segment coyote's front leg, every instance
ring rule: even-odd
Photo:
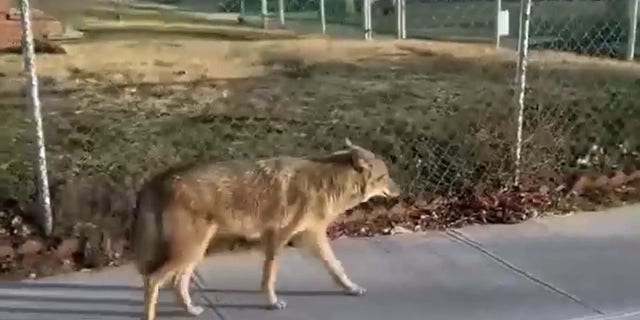
[[[329,242],[325,229],[316,230],[310,230],[305,232],[303,236],[304,246],[316,257],[320,259],[331,276],[337,284],[344,288],[346,294],[359,296],[365,293],[366,289],[352,282],[347,275],[340,261],[335,256]]]

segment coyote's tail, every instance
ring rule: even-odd
[[[144,185],[137,195],[136,206],[133,212],[133,222],[130,235],[131,245],[134,255],[134,262],[139,272],[144,275],[151,274],[161,266],[167,258],[167,242],[164,236],[163,219],[163,214],[166,200],[161,191],[156,188],[152,182]]]

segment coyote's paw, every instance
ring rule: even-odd
[[[276,302],[272,303],[268,306],[268,309],[273,310],[281,310],[285,309],[287,304],[286,303],[284,300],[280,299],[279,298]]]
[[[357,286],[357,285],[351,288],[349,288],[344,292],[348,295],[355,296],[361,296],[365,294],[366,293],[366,289],[363,287]]]
[[[203,313],[204,312],[204,308],[200,306],[198,306],[192,305],[187,308],[187,313],[193,316],[197,316]]]

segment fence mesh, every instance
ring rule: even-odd
[[[580,172],[593,172],[610,175],[615,171],[628,172],[638,167],[640,157],[639,134],[634,132],[639,124],[640,109],[636,102],[639,96],[636,65],[610,60],[609,64],[596,66],[587,64],[580,56],[594,56],[619,59],[625,57],[629,45],[630,13],[627,1],[612,0],[608,1],[572,1],[568,2],[540,1],[534,5],[531,22],[531,49],[572,53],[558,58],[550,52],[539,55],[528,75],[528,88],[525,111],[525,130],[526,134],[524,151],[526,175],[546,182],[562,179],[563,175]],[[541,61],[550,59],[563,62],[545,66]]]
[[[636,130],[640,124],[640,110],[636,101],[640,97],[637,88],[637,77],[625,70],[613,70],[606,68],[599,70],[583,70],[564,66],[553,68],[544,68],[534,64],[528,76],[529,88],[526,99],[525,120],[524,169],[527,175],[541,179],[546,183],[561,180],[564,174],[583,171],[607,174],[619,170],[627,172],[637,166],[640,154],[639,135]]]
[[[532,40],[530,49],[558,50],[593,55],[616,57],[624,55],[628,38],[629,22],[629,16],[628,1],[624,0],[593,1],[589,0],[569,1],[537,1],[534,7],[531,23],[531,34]]]
[[[411,37],[432,39],[453,40],[489,40],[493,37],[495,25],[495,8],[496,2],[489,0],[465,0],[461,1],[451,0],[441,0],[429,1],[407,0],[407,35]],[[388,28],[394,28],[393,22],[388,22]],[[382,23],[386,23],[390,19],[385,19]]]

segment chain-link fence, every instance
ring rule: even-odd
[[[456,41],[495,42],[500,33],[500,46],[516,50],[519,28],[520,0],[404,0],[398,2],[394,0],[267,0],[226,0],[206,1],[186,0],[165,2],[161,1],[146,1],[111,0],[112,8],[88,9],[95,15],[104,18],[115,16],[125,19],[157,19],[167,22],[197,22],[221,25],[246,26],[258,28],[285,28],[300,34],[314,34],[325,33],[333,37],[364,38],[365,32],[363,6],[368,2],[371,12],[371,28],[375,39],[396,37],[399,28],[404,28],[407,37],[414,38]],[[637,33],[633,34],[633,19],[637,19],[632,12],[633,0],[542,0],[534,2],[531,19],[530,48],[536,50],[559,50],[591,55],[624,57],[630,54],[629,45],[638,46]],[[404,3],[406,8],[403,14],[397,14],[397,6]],[[398,23],[399,17],[404,17],[404,23]]]
[[[631,28],[632,14],[630,5],[634,1],[620,0],[594,1],[587,0],[579,1],[536,1],[534,8],[531,23],[531,49],[554,50],[559,50],[591,55],[615,57],[624,57],[628,46],[633,44],[629,36]]]
[[[640,135],[635,128],[640,126],[640,109],[636,101],[640,96],[637,79],[638,64],[615,61],[621,58],[632,59],[634,54],[634,24],[638,25],[632,9],[638,1],[612,1],[572,1],[568,2],[548,1],[534,2],[531,19],[530,48],[534,50],[553,50],[538,54],[527,76],[527,90],[524,113],[523,175],[537,182],[557,179],[568,173],[592,172],[609,175],[616,171],[627,172],[638,168],[640,157]],[[584,56],[595,56],[618,59],[605,61],[584,60]],[[545,60],[562,61],[549,65]],[[569,53],[557,58],[560,51]]]
[[[83,111],[46,119],[55,132],[48,139],[55,149],[51,162],[58,180],[67,184],[59,187],[58,196],[78,186],[92,185],[92,178],[105,176],[107,191],[127,178],[175,164],[178,160],[197,160],[207,155],[219,158],[265,157],[279,154],[312,154],[339,148],[347,135],[356,143],[362,143],[389,161],[394,176],[410,193],[449,195],[466,191],[498,190],[514,183],[516,172],[515,149],[521,145],[522,184],[557,185],[566,173],[581,169],[603,172],[636,168],[640,159],[640,90],[638,89],[637,65],[610,59],[609,64],[582,61],[580,55],[534,52],[526,79],[521,136],[518,140],[518,109],[514,97],[515,60],[489,56],[440,55],[424,47],[393,43],[392,49],[357,46],[330,49],[357,55],[357,50],[404,58],[399,60],[362,59],[362,64],[316,62],[309,64],[299,52],[331,54],[324,43],[312,50],[297,50],[298,57],[287,59],[285,47],[268,49],[247,44],[230,45],[220,57],[211,52],[193,59],[195,67],[180,61],[197,54],[182,46],[162,44],[160,53],[173,52],[150,63],[146,57],[132,65],[145,68],[114,75],[121,62],[111,64],[98,71],[68,70],[71,82],[80,84],[65,97]],[[587,55],[623,56],[628,53],[633,24],[627,7],[618,1],[535,1],[530,19],[530,48],[567,51]],[[495,40],[498,6],[495,1],[406,1],[407,37],[491,42]],[[175,5],[123,2],[113,11],[91,8],[96,15],[122,14],[121,19],[149,19],[150,16],[167,22],[184,21],[184,17],[236,27],[240,19],[244,26],[262,29],[263,2],[259,0],[200,2],[182,1],[178,9]],[[257,52],[258,58],[249,62],[268,70],[261,77],[223,82],[208,79],[206,74],[185,84],[116,84],[121,79],[136,79],[152,65],[163,71],[162,77],[180,78],[206,69],[214,69]],[[325,3],[327,34],[363,39],[363,2],[328,0]],[[284,0],[286,26],[299,32],[320,33],[319,1]],[[395,3],[378,0],[371,5],[374,39],[396,36]],[[31,189],[20,182],[28,179],[31,168],[10,160],[8,167],[12,170],[10,197],[27,198]],[[508,10],[509,33],[502,38],[501,47],[516,48],[520,3],[502,0],[501,10]],[[278,1],[267,1],[268,18],[271,23],[279,24]],[[87,192],[87,204],[112,201],[113,192],[104,192],[106,200],[90,198],[103,194]],[[83,211],[73,207],[79,200],[69,196],[73,204],[55,203],[60,210]],[[135,60],[140,54],[130,45],[120,48]],[[452,46],[448,50],[472,50],[474,47]],[[107,211],[128,205],[104,205]],[[196,65],[202,61],[218,61],[215,65]]]

